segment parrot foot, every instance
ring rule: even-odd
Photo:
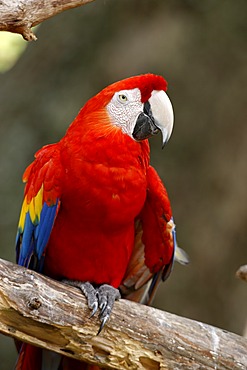
[[[95,288],[91,283],[87,282],[83,282],[71,280],[62,280],[62,282],[68,285],[76,287],[80,289],[85,296],[87,300],[88,306],[92,312],[90,316],[91,318],[97,311],[99,307],[100,311],[100,318],[101,324],[99,330],[97,334],[101,332],[105,324],[109,318],[115,301],[120,299],[121,297],[119,290],[107,284],[103,284]]]
[[[98,299],[100,311],[100,318],[101,324],[98,333],[99,334],[102,330],[105,324],[109,318],[114,305],[115,301],[120,299],[121,297],[119,290],[107,284],[103,284],[97,288]]]

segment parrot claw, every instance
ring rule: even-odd
[[[98,299],[100,311],[100,318],[101,324],[98,333],[99,334],[102,330],[105,324],[109,318],[115,301],[120,299],[121,297],[119,290],[109,285],[105,284],[103,284],[97,289]]]
[[[100,327],[97,333],[98,336],[101,332],[103,328],[109,317],[106,317],[102,320],[101,321]]]
[[[93,315],[97,312],[99,304],[98,303],[98,298],[96,289],[94,288],[92,284],[88,282],[84,282],[73,280],[62,280],[62,282],[68,285],[76,287],[80,289],[86,298],[87,299],[87,303],[89,308],[92,312],[90,317],[95,316]]]
[[[119,290],[115,288],[110,285],[104,284],[96,288],[89,282],[83,282],[71,280],[62,280],[62,282],[68,285],[73,286],[79,288],[86,297],[89,309],[92,311],[90,317],[90,318],[94,316],[99,307],[100,310],[100,318],[101,324],[99,330],[97,334],[101,332],[105,324],[109,318],[115,301],[120,299],[121,297]]]
[[[98,309],[98,303],[96,300],[93,304],[91,310],[92,308],[92,311],[90,317],[90,318],[94,316]]]

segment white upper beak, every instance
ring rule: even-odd
[[[164,146],[169,139],[171,135],[173,127],[174,119],[173,108],[170,100],[167,94],[162,90],[158,91],[154,90],[151,95],[149,99],[149,101],[151,108],[154,120],[155,120],[155,125],[160,129],[162,133],[162,137],[163,145]]]

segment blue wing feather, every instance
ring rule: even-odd
[[[54,222],[56,215],[58,204],[58,199],[56,203],[56,204],[52,206],[48,206],[45,202],[44,204],[41,213],[40,221],[36,228],[35,229],[34,235],[36,244],[36,249],[38,258],[42,258],[41,257],[48,242]]]
[[[35,270],[41,272],[43,267],[43,264],[45,248],[48,242],[54,223],[58,210],[59,205],[60,203],[58,198],[55,204],[51,206],[44,202],[40,215],[39,221],[35,220],[35,222],[32,221],[29,210],[25,216],[25,221],[23,230],[19,228],[17,233],[16,242],[17,262],[18,264]]]
[[[31,220],[29,212],[26,215],[23,233],[21,233],[19,229],[18,231],[17,238],[17,243],[16,247],[20,246],[21,242],[21,246],[19,256],[17,263],[20,265],[27,267],[28,262],[31,256],[33,248],[33,232],[34,226]]]

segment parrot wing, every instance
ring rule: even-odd
[[[166,190],[154,168],[149,166],[147,174],[148,184],[146,201],[139,217],[136,221],[135,230],[136,232],[134,249],[124,278],[120,287],[123,297],[132,300],[145,304],[151,304],[157,288],[161,280],[166,280],[171,272],[175,254],[175,259],[184,264],[188,263],[188,255],[179,247],[179,258],[176,258],[176,254],[175,250],[177,245],[176,240],[175,225],[173,221],[169,199]]]
[[[16,240],[16,260],[18,264],[40,272],[42,271],[44,259],[45,248],[49,239],[60,204],[61,191],[60,186],[61,167],[60,160],[59,149],[57,144],[52,144],[44,147],[36,153],[34,162],[27,168],[23,176],[23,180],[26,184],[23,203],[20,216]]]

